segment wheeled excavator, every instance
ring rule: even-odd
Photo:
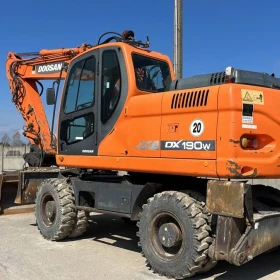
[[[113,32],[104,33],[95,45],[85,44],[75,48],[43,50],[37,53],[17,53],[9,52],[6,65],[8,79],[13,100],[25,123],[25,135],[31,142],[31,150],[24,157],[28,167],[21,171],[18,192],[18,202],[35,201],[36,221],[41,235],[48,240],[57,241],[82,235],[88,228],[88,216],[90,212],[110,213],[137,222],[139,242],[142,252],[152,270],[158,274],[181,279],[210,270],[220,259],[239,266],[251,260],[255,257],[280,245],[280,200],[278,191],[273,188],[247,183],[252,178],[280,178],[280,138],[279,129],[280,80],[273,75],[228,67],[219,72],[178,79],[174,75],[171,61],[166,55],[150,50],[148,37],[146,42],[135,40],[133,31],[126,31],[121,34]],[[41,100],[42,93],[40,80],[54,80],[53,87],[46,90],[47,103],[54,106],[54,113],[59,105],[56,137],[54,133],[54,117],[49,127]],[[58,100],[59,86],[65,79],[60,100]],[[122,175],[117,171],[126,171]]]

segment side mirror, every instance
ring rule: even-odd
[[[46,97],[47,105],[54,105],[55,103],[55,92],[54,88],[47,88],[46,93]]]

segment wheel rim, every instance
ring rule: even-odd
[[[52,227],[56,218],[57,209],[56,208],[54,199],[52,195],[48,193],[43,196],[41,202],[40,212],[42,219],[43,222],[46,227]]]
[[[166,261],[172,261],[180,256],[186,244],[186,235],[180,222],[174,215],[168,212],[161,212],[154,216],[150,223],[149,232],[149,236],[151,244],[156,254],[161,258]]]

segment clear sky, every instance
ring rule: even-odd
[[[102,33],[109,31],[121,32],[126,29],[134,30],[136,39],[144,40],[149,34],[152,49],[166,54],[173,59],[173,44],[174,0],[85,0],[81,1],[67,0],[50,0],[46,1],[30,0],[14,0],[12,1],[2,1],[0,12],[0,65],[0,127],[0,137],[5,131],[11,134],[16,130],[20,130],[23,125],[23,120],[12,103],[5,70],[5,62],[8,51],[21,52],[27,52],[64,47],[75,47],[84,43],[95,44]],[[233,1],[217,0],[184,0],[183,41],[183,77],[199,74],[220,71],[230,66],[242,69],[272,73],[280,77],[280,53],[279,49],[280,37],[280,21],[279,16],[280,0],[237,0]],[[52,113],[49,106],[46,110],[49,119]]]

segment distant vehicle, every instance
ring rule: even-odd
[[[18,150],[11,150],[7,152],[6,156],[9,156],[18,157],[22,156],[21,152]]]

